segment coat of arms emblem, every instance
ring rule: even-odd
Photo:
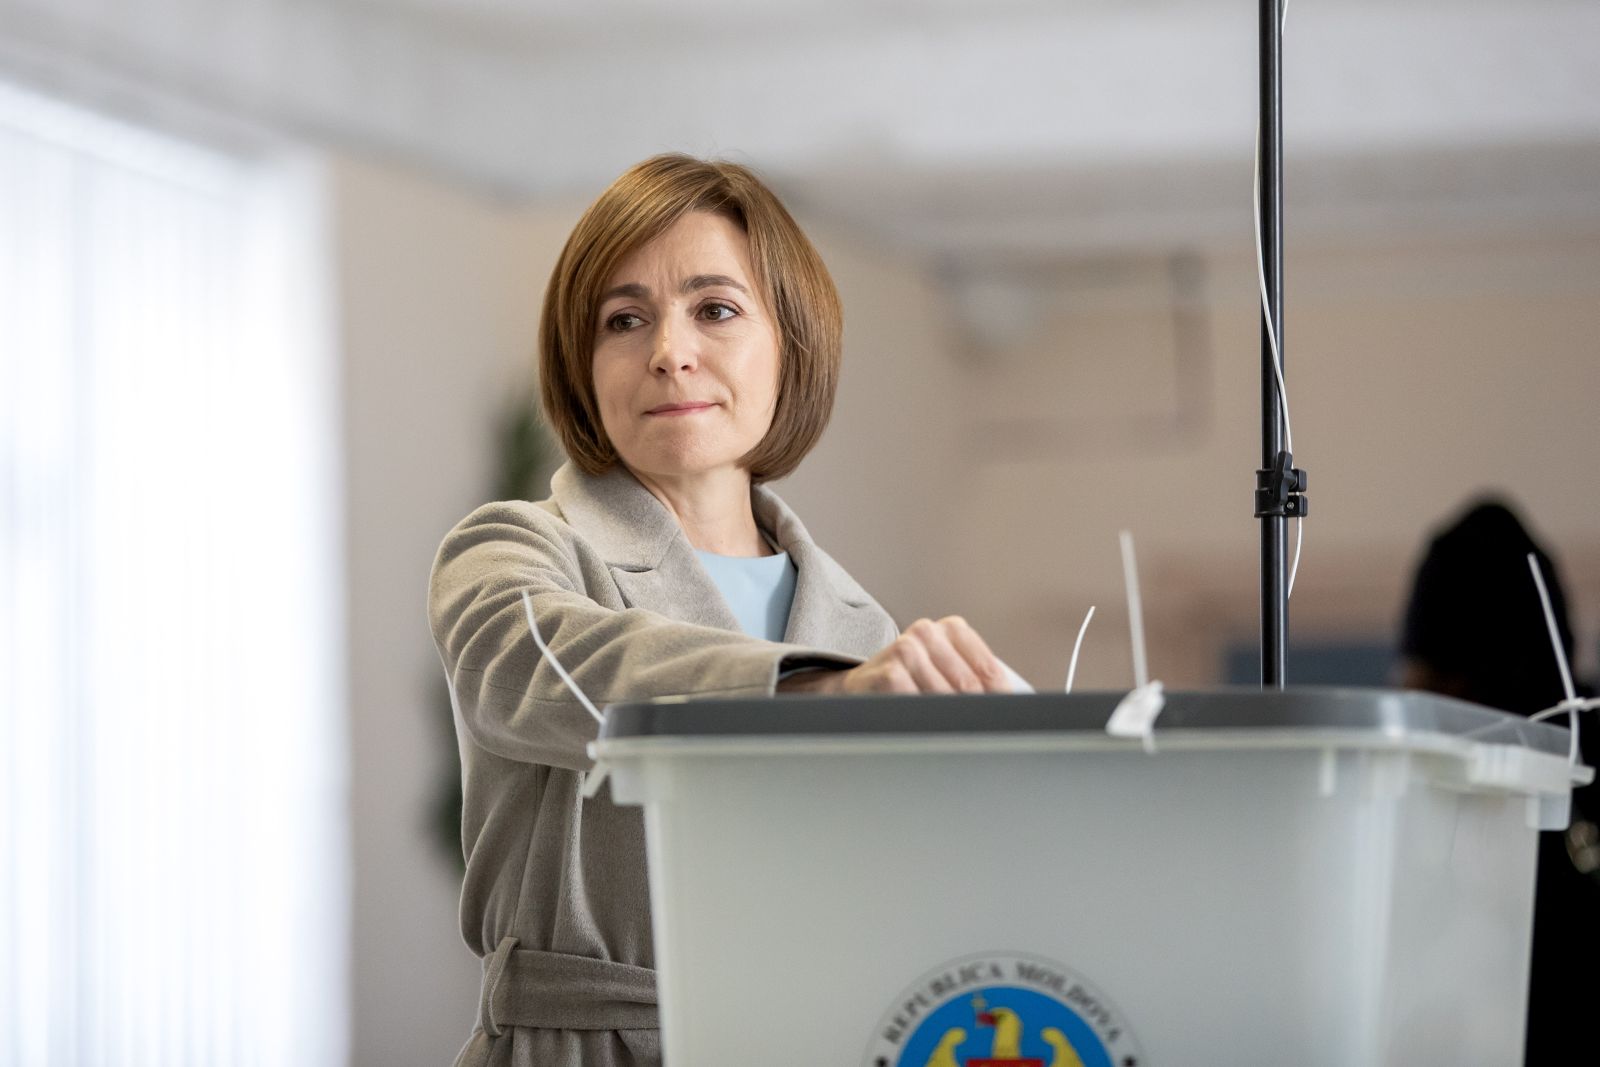
[[[904,993],[882,1021],[864,1063],[868,1067],[1143,1067],[1144,1058],[1120,1011],[1086,980],[1055,961],[1015,954],[987,954],[957,959],[930,972]]]

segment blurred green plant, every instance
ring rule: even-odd
[[[549,482],[560,456],[542,418],[536,392],[528,389],[500,422],[497,435],[497,468],[494,485],[495,500],[538,500],[547,497]],[[440,680],[434,717],[443,751],[438,779],[429,804],[428,819],[432,837],[443,856],[449,861],[458,874],[465,872],[461,832],[462,798],[461,769],[454,717],[447,686]]]

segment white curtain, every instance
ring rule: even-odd
[[[335,372],[325,337],[314,174],[271,153],[226,151],[144,130],[0,83],[0,1065],[332,1065],[345,1060],[347,863]]]

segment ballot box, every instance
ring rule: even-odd
[[[1509,1065],[1521,1062],[1538,831],[1566,825],[1572,778],[1567,730],[1430,695],[1373,690],[1172,692],[1148,741],[1109,737],[1104,725],[1122,694],[813,698],[642,703],[612,706],[594,750],[617,803],[643,805],[666,1067],[825,1065],[829,1067],[1100,1067]]]

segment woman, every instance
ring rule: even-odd
[[[478,1024],[457,1063],[603,1067],[660,1061],[642,821],[638,808],[613,806],[605,788],[590,800],[580,795],[595,725],[534,646],[521,598],[525,590],[550,650],[595,704],[668,696],[725,697],[794,692],[976,692],[1009,690],[1006,669],[962,619],[918,620],[901,635],[883,609],[813,542],[795,515],[763,484],[791,473],[818,439],[828,419],[838,375],[842,326],[837,294],[818,255],[774,195],[743,167],[667,154],[624,173],[581,217],[554,269],[542,313],[540,359],[543,406],[571,461],[553,477],[550,500],[487,504],[452,530],[440,548],[430,584],[430,620],[452,691],[464,768],[462,933],[485,963]]]

